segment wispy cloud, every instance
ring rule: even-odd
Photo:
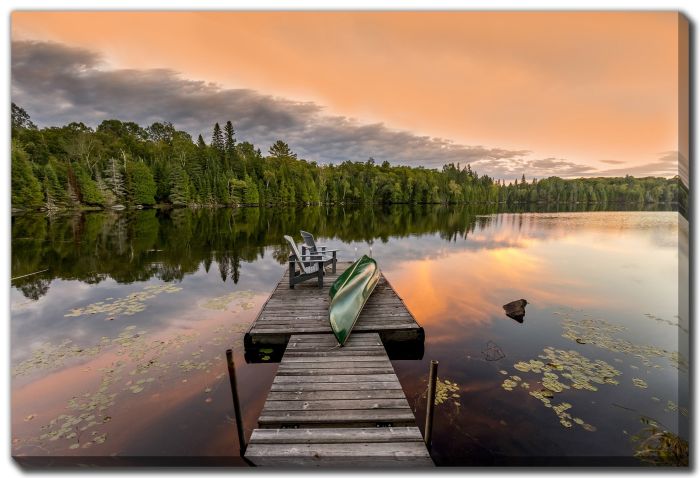
[[[251,141],[264,150],[277,139],[284,139],[302,158],[327,163],[338,163],[346,160],[363,161],[372,156],[379,162],[387,160],[392,163],[438,168],[447,163],[471,164],[477,172],[498,178],[513,179],[524,173],[529,177],[657,173],[677,168],[670,160],[662,159],[652,165],[604,171],[559,158],[533,158],[531,151],[458,144],[447,139],[418,135],[411,132],[392,129],[382,123],[364,124],[352,118],[327,114],[321,105],[310,102],[300,102],[264,94],[250,89],[225,89],[215,84],[183,78],[178,72],[167,69],[105,69],[99,55],[91,51],[54,43],[15,40],[12,44],[12,100],[27,109],[36,123],[42,126],[65,124],[72,121],[81,121],[94,127],[105,119],[117,118],[147,125],[157,121],[171,121],[178,128],[207,138],[214,122],[233,121],[239,139]]]

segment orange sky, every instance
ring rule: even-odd
[[[328,113],[353,117],[363,122],[384,122],[388,127],[449,139],[462,144],[530,150],[542,158],[557,157],[602,169],[640,166],[655,161],[661,152],[684,149],[678,139],[678,52],[679,16],[675,13],[407,12],[342,13],[288,12],[148,12],[15,12],[12,16],[13,39],[50,40],[98,51],[107,58],[106,68],[142,68],[165,67],[180,71],[184,77],[215,82],[227,87],[242,87],[292,99],[313,101],[326,107]]]

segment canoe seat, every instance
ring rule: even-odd
[[[294,285],[316,277],[318,281],[319,289],[323,287],[324,266],[328,264],[332,264],[335,270],[335,258],[319,253],[313,253],[301,254],[293,238],[285,234],[284,238],[288,243],[292,251],[289,257],[289,287],[294,289]]]

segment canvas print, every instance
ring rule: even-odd
[[[403,468],[464,467],[689,467],[689,386],[689,20],[679,12],[297,11],[13,11],[11,17],[11,171],[10,410],[11,456],[21,467],[148,466]]]

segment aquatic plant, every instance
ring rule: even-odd
[[[635,457],[646,463],[658,466],[672,466],[685,467],[689,466],[689,446],[688,442],[677,435],[667,430],[663,429],[656,421],[642,417],[642,422],[648,425],[637,434],[629,438],[632,442],[638,442],[634,454]]]
[[[199,303],[200,307],[216,310],[226,310],[232,302],[239,301],[238,306],[245,311],[255,306],[251,299],[255,298],[255,293],[249,290],[241,290],[232,292],[218,297],[206,299]]]
[[[223,360],[218,353],[212,358],[204,356],[208,344],[219,350],[222,344],[233,341],[235,335],[246,330],[246,324],[220,325],[213,330],[214,335],[206,342],[201,342],[193,352],[182,350],[186,345],[201,337],[198,332],[177,333],[166,337],[151,338],[145,330],[137,330],[136,326],[127,326],[116,337],[102,337],[98,343],[89,347],[80,347],[68,341],[58,346],[45,346],[37,350],[31,358],[21,363],[13,371],[13,375],[20,375],[36,369],[57,367],[69,358],[91,356],[111,350],[120,358],[108,366],[98,370],[101,374],[100,382],[95,390],[78,394],[69,399],[66,405],[67,413],[63,413],[39,426],[39,435],[13,439],[13,447],[17,449],[26,446],[43,448],[48,442],[57,442],[52,446],[70,450],[87,448],[107,442],[109,433],[98,428],[113,421],[114,415],[113,408],[120,397],[143,393],[163,379],[167,373],[188,374],[194,371],[210,372],[217,360]],[[205,403],[212,403],[211,393],[226,373],[219,373],[212,379],[207,377],[203,390],[206,395]],[[37,421],[37,413],[24,417],[24,421]],[[176,380],[182,383],[189,381],[185,378]],[[181,357],[185,352],[189,354],[188,358]]]
[[[650,361],[655,358],[665,358],[671,362],[672,366],[680,370],[687,369],[687,361],[679,352],[666,350],[652,345],[635,344],[614,335],[627,330],[625,327],[613,324],[601,319],[590,319],[574,320],[567,316],[561,322],[563,329],[562,337],[583,345],[588,344],[613,352],[627,354],[639,358],[646,367],[660,368],[659,364],[654,364]]]
[[[174,293],[183,289],[172,284],[164,284],[160,285],[146,285],[141,292],[130,293],[125,297],[116,299],[109,297],[81,308],[75,308],[63,315],[66,317],[78,317],[87,315],[106,314],[107,316],[105,320],[113,320],[120,316],[129,316],[145,310],[146,306],[145,302],[163,293]]]
[[[529,391],[529,395],[539,400],[547,408],[551,408],[564,428],[571,428],[575,423],[587,431],[596,431],[595,427],[582,419],[571,415],[568,411],[572,406],[569,402],[551,403],[555,396],[571,389],[598,391],[597,385],[606,384],[615,385],[619,384],[614,378],[622,373],[602,360],[591,360],[573,350],[563,350],[546,347],[537,359],[532,359],[515,363],[513,368],[523,373],[531,373],[542,376],[539,382],[542,386],[540,389]],[[500,384],[503,389],[510,392],[518,388],[527,390],[531,389],[531,384],[517,375],[511,375]]]

